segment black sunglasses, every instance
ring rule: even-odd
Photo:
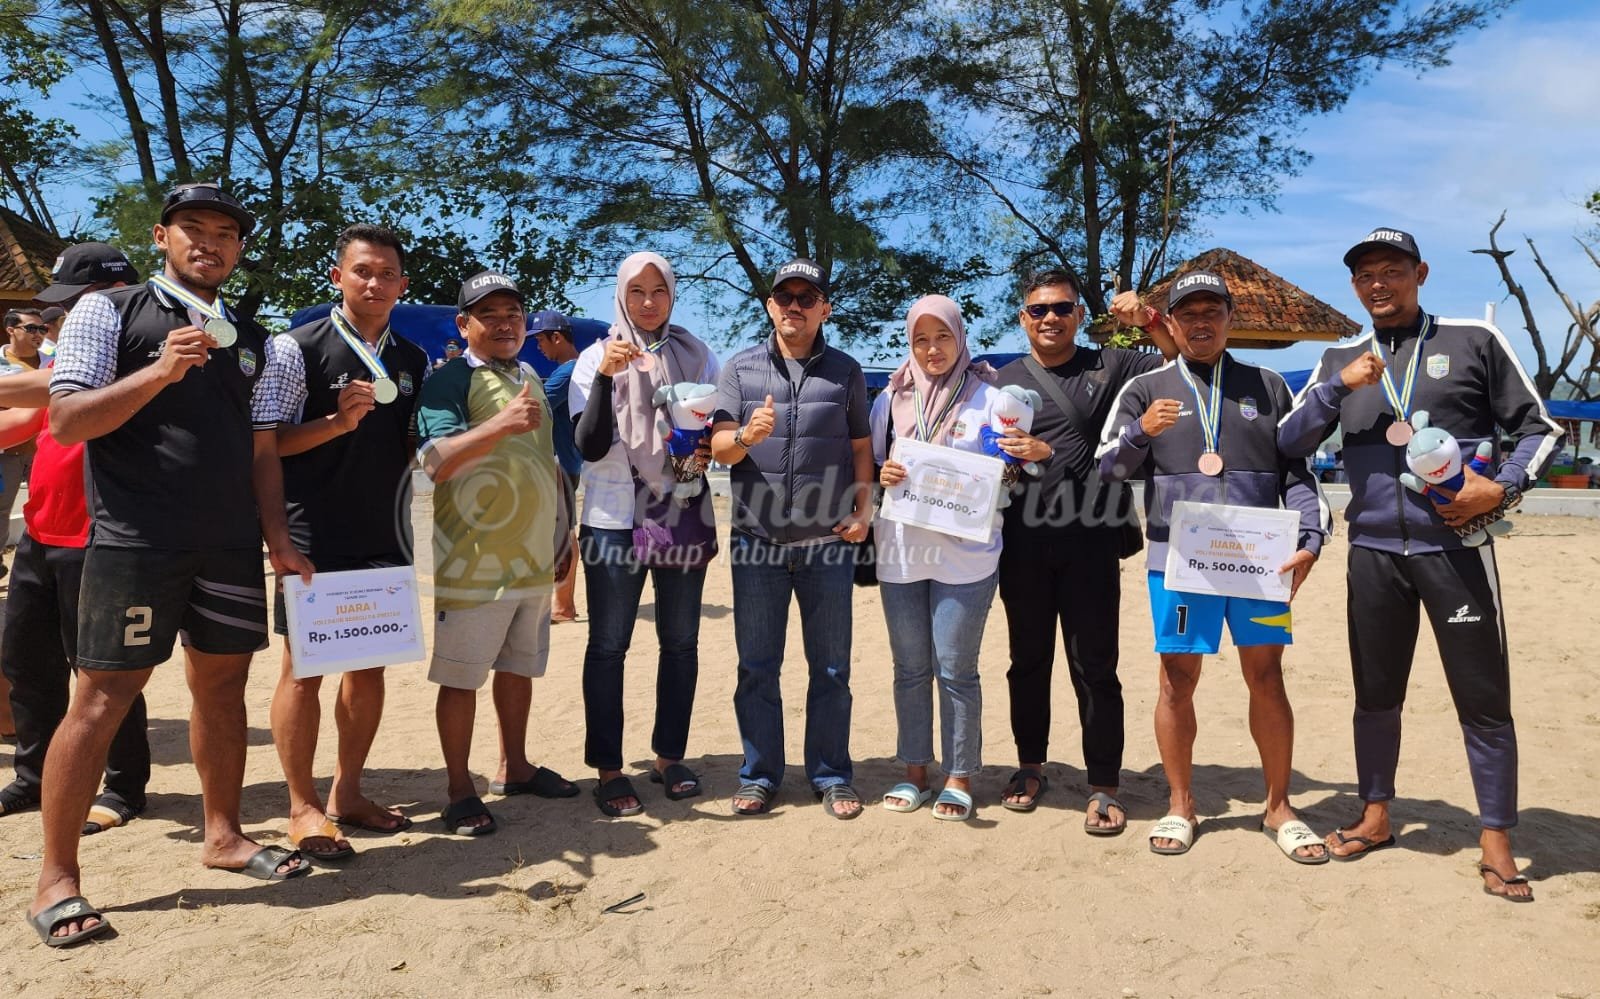
[[[1078,307],[1080,303],[1076,301],[1062,301],[1048,304],[1031,304],[1024,307],[1024,311],[1033,319],[1040,320],[1052,313],[1058,317],[1064,318],[1073,314]]]
[[[42,336],[48,334],[50,326],[42,324],[21,324],[17,324],[28,333]]]
[[[790,304],[798,303],[803,310],[809,310],[822,300],[822,296],[818,292],[808,291],[797,294],[784,290],[773,290],[772,299],[781,308],[787,308]]]

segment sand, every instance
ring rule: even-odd
[[[1032,815],[998,808],[998,791],[1014,763],[1007,719],[1004,610],[996,600],[984,642],[986,760],[976,820],[962,825],[872,808],[856,822],[833,821],[813,801],[798,765],[792,765],[775,814],[748,820],[730,814],[740,750],[731,702],[735,676],[729,568],[717,562],[706,584],[701,676],[689,763],[706,776],[707,796],[674,803],[639,778],[646,815],[609,821],[595,809],[582,759],[581,669],[585,624],[558,625],[547,677],[536,683],[530,742],[535,759],[583,782],[578,799],[489,798],[501,832],[474,841],[446,835],[436,820],[444,789],[429,686],[419,665],[391,668],[386,717],[370,761],[368,793],[408,808],[418,825],[397,837],[353,833],[358,858],[295,882],[265,886],[198,865],[199,789],[187,746],[188,699],[178,662],[159,668],[148,689],[156,766],[146,816],[84,843],[85,892],[112,918],[118,934],[78,950],[47,951],[22,920],[39,867],[38,813],[0,820],[0,988],[17,995],[517,995],[924,994],[1154,996],[1214,994],[1435,994],[1600,996],[1600,769],[1591,753],[1600,738],[1593,644],[1600,577],[1600,521],[1525,516],[1500,548],[1521,742],[1522,818],[1515,842],[1539,901],[1516,907],[1479,892],[1475,809],[1460,736],[1431,637],[1421,637],[1413,676],[1395,815],[1400,846],[1355,863],[1296,867],[1257,831],[1262,789],[1234,655],[1209,658],[1199,692],[1198,793],[1203,819],[1193,852],[1177,859],[1149,854],[1144,833],[1167,804],[1150,724],[1156,677],[1140,560],[1124,564],[1121,632],[1129,734],[1124,791],[1132,827],[1118,839],[1091,839],[1080,830],[1085,792],[1072,694],[1058,659],[1049,795]],[[1344,540],[1334,539],[1296,602],[1297,645],[1287,655],[1288,684],[1298,718],[1294,802],[1319,834],[1355,816],[1344,612]],[[898,779],[885,623],[875,591],[856,591],[853,746],[860,792],[873,801]],[[250,748],[242,812],[246,829],[265,844],[284,841],[286,792],[266,721],[279,655],[276,646],[256,659],[249,692]],[[630,662],[626,743],[632,767],[648,767],[655,648],[648,589]],[[790,761],[800,761],[805,672],[795,619],[784,678]],[[493,711],[483,694],[473,761],[479,773],[495,766]],[[332,771],[332,709],[325,706],[319,775]],[[646,900],[621,914],[601,909],[642,891]]]

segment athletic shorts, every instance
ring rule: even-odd
[[[176,639],[198,652],[217,655],[249,654],[267,647],[267,614],[262,551],[258,548],[198,551],[90,546],[86,549],[80,600],[77,664],[86,669],[133,670],[154,667],[171,657]]]
[[[475,690],[482,687],[492,670],[533,678],[544,675],[548,657],[552,589],[547,587],[520,599],[506,598],[466,608],[436,612],[429,680],[444,687]]]
[[[399,553],[369,557],[355,557],[332,555],[315,556],[307,553],[318,573],[394,567],[412,564],[410,559]],[[287,636],[287,620],[286,605],[282,581],[278,580],[275,586],[273,612],[273,632],[280,636]]]
[[[1149,571],[1148,586],[1157,653],[1197,654],[1215,654],[1220,648],[1224,620],[1235,647],[1293,644],[1290,604],[1283,602],[1171,591],[1164,586],[1164,572]]]

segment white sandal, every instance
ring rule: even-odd
[[[1263,819],[1260,829],[1270,838],[1274,838],[1279,849],[1293,862],[1304,865],[1319,865],[1329,862],[1330,854],[1322,838],[1318,837],[1305,821],[1293,820],[1286,823],[1276,830],[1269,828]],[[1305,856],[1295,853],[1299,848],[1323,845],[1323,853],[1319,856]]]
[[[894,812],[908,813],[916,811],[930,800],[935,794],[931,789],[920,789],[910,782],[902,782],[891,788],[884,796],[882,804],[885,809]],[[900,799],[895,801],[890,799]]]
[[[1168,815],[1159,820],[1152,828],[1148,836],[1151,852],[1162,855],[1180,855],[1186,853],[1191,847],[1198,823],[1181,815]],[[1175,840],[1182,845],[1178,847],[1167,846],[1159,848],[1154,842],[1159,839]]]

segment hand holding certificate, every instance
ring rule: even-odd
[[[1294,556],[1299,532],[1299,515],[1296,511],[1178,501],[1174,503],[1169,528],[1169,543],[1164,581],[1168,590],[1288,602],[1291,596],[1291,576],[1278,571]]]
[[[992,457],[901,437],[894,440],[893,459],[905,468],[905,478],[885,491],[881,511],[883,518],[974,541],[986,541],[991,537],[1005,463]]]
[[[309,585],[296,576],[283,577],[288,623],[288,636],[295,678],[326,675],[379,666],[422,661],[426,654],[420,624],[420,603],[413,566],[317,573]]]

